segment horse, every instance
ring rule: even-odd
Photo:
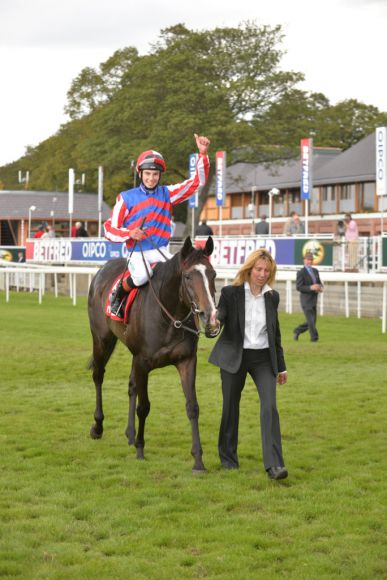
[[[132,364],[128,384],[129,407],[127,428],[125,432],[129,445],[135,445],[137,459],[144,459],[144,438],[145,422],[150,410],[150,402],[148,396],[148,376],[151,370],[173,364],[177,368],[186,400],[186,413],[191,423],[192,435],[191,453],[194,458],[193,472],[203,472],[205,468],[203,463],[198,421],[199,409],[195,387],[198,337],[200,332],[211,338],[218,336],[220,328],[215,303],[215,271],[209,260],[214,247],[212,237],[208,238],[203,248],[195,249],[189,236],[185,241],[181,250],[168,261],[158,263],[155,267],[154,274],[145,285],[140,288],[131,306],[127,323],[110,319],[105,313],[104,307],[112,284],[126,268],[126,261],[122,258],[109,261],[100,269],[91,282],[88,298],[88,312],[93,344],[93,352],[89,363],[96,391],[95,423],[91,427],[90,434],[93,439],[101,439],[103,432],[103,419],[102,386],[106,366],[119,339],[132,352]],[[138,431],[134,430],[137,398]]]

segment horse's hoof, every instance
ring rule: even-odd
[[[103,434],[103,431],[97,431],[93,425],[90,430],[90,435],[92,439],[101,439]]]
[[[131,445],[135,445],[135,437],[133,436],[127,436],[128,443],[129,447]]]
[[[192,471],[193,475],[202,475],[207,473],[207,471],[204,467],[199,469],[197,468],[193,468]]]

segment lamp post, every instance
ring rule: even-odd
[[[52,222],[52,226],[54,229],[55,225],[55,205],[57,201],[57,197],[53,197],[52,200],[53,206],[52,206],[53,208],[50,213],[51,214]]]
[[[29,208],[29,213],[28,230],[28,238],[32,237],[31,236],[31,220],[32,212],[34,212],[36,210],[36,206],[32,205]]]
[[[276,188],[272,188],[268,193],[269,197],[269,235],[273,234],[272,233],[272,200],[273,196],[278,195],[279,195],[280,191],[280,190]]]

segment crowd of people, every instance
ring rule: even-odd
[[[54,225],[43,222],[38,228],[33,237],[36,239],[55,238],[57,236]],[[88,233],[84,223],[79,221],[77,221],[71,229],[71,237],[78,237],[83,238],[88,237]]]

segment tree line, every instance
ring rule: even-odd
[[[315,146],[348,148],[374,130],[376,126],[387,124],[387,113],[351,98],[333,105],[325,95],[299,89],[299,83],[305,79],[301,72],[286,71],[281,68],[283,36],[281,26],[266,26],[247,21],[238,26],[201,31],[191,30],[182,24],[163,29],[147,54],[141,56],[135,47],[126,47],[117,51],[96,69],[86,66],[72,82],[67,94],[66,112],[70,120],[59,128],[58,132],[34,147],[27,147],[25,155],[15,162],[0,168],[0,187],[18,190],[17,175],[19,169],[30,171],[29,189],[66,191],[68,187],[68,168],[73,167],[77,174],[86,173],[86,191],[97,191],[98,165],[104,166],[104,198],[112,205],[117,193],[133,186],[135,179],[134,169],[131,164],[143,149],[158,149],[165,157],[168,167],[163,183],[172,183],[186,179],[188,175],[188,155],[194,151],[193,133],[201,133],[210,137],[212,155],[218,150],[226,150],[229,165],[237,161],[252,162],[273,162],[298,155],[300,137],[313,136]],[[186,221],[186,204],[176,208],[175,219]],[[202,193],[200,204],[204,203],[208,187]]]

